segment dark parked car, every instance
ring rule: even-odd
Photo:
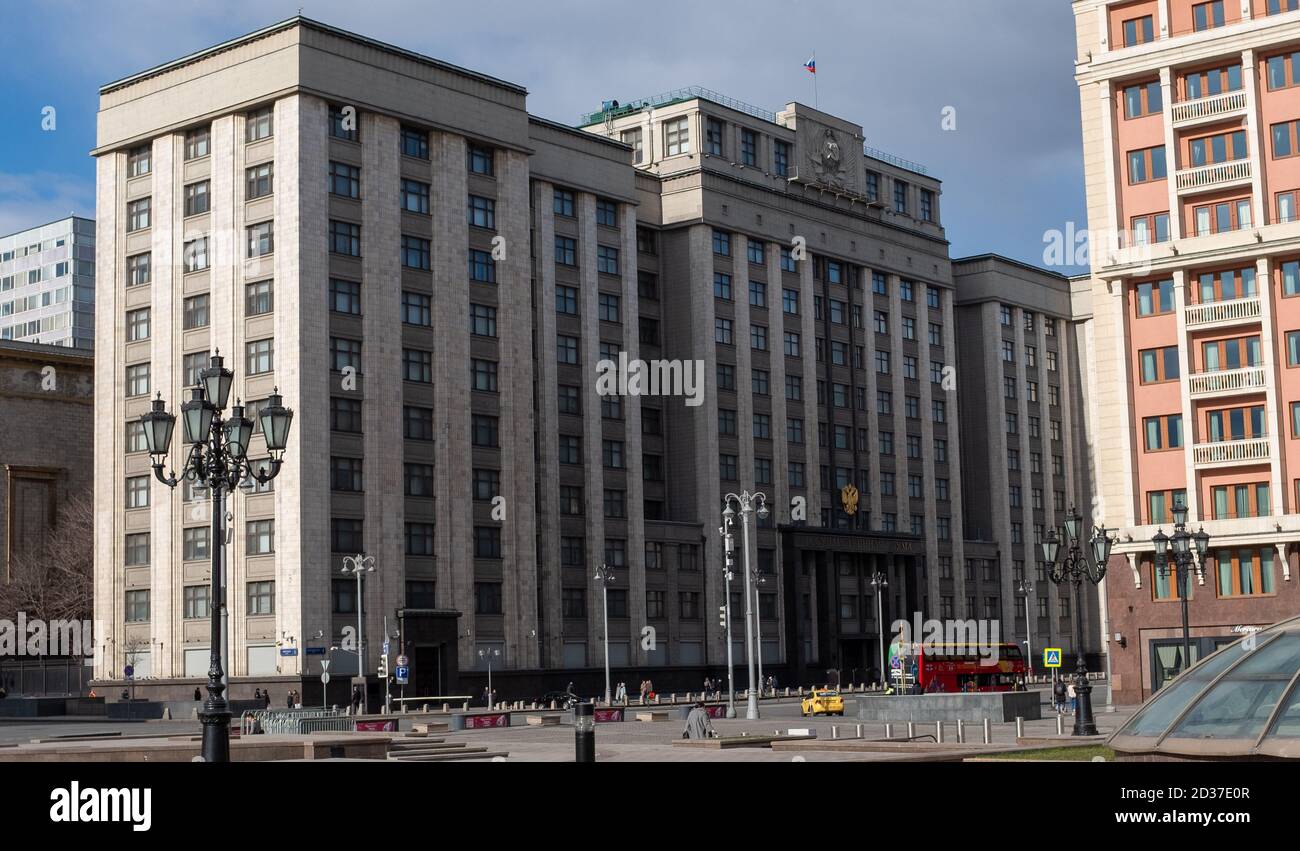
[[[572,708],[579,700],[577,696],[572,693],[565,691],[550,691],[545,694],[536,701],[539,705],[549,708],[553,701],[557,707],[567,709]]]

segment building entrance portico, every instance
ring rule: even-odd
[[[895,533],[784,526],[779,529],[782,541],[786,603],[786,652],[797,682],[808,682],[839,678],[840,682],[877,680],[881,674],[881,631],[886,648],[892,637],[891,623],[901,618],[910,622],[915,611],[925,613],[924,538]],[[887,584],[878,604],[872,578],[882,573]]]

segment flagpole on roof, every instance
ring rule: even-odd
[[[813,68],[814,90],[814,94],[815,108],[819,110],[819,101],[816,68],[816,62],[815,49],[813,52]]]

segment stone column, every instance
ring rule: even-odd
[[[401,244],[400,127],[395,119],[367,112],[360,115],[362,145],[362,302],[363,364],[365,399],[363,406],[364,541],[367,554],[375,558],[376,572],[365,577],[364,623],[368,670],[375,670],[384,640],[384,617],[405,603],[405,522],[403,428],[403,387],[401,315],[401,273],[399,248]],[[396,665],[396,653],[389,661],[390,671]],[[465,334],[465,324],[454,330]]]
[[[529,253],[530,219],[528,156],[518,151],[502,150],[497,157],[501,164],[497,205],[498,235],[505,238],[505,257],[496,263],[501,296],[498,311],[501,448],[501,491],[508,497],[502,531],[503,605],[508,667],[532,667],[539,664],[535,631],[539,627],[537,611],[537,538],[535,512],[537,488],[532,466],[536,457],[534,410],[534,394],[538,386],[547,389],[540,394],[540,407],[555,411],[554,383],[537,385],[534,369]],[[540,306],[554,311],[554,297]],[[467,317],[459,332],[467,335]],[[538,346],[544,361],[547,346]],[[553,341],[550,362],[554,370]]]
[[[443,343],[435,347],[435,485],[437,496],[435,545],[438,604],[460,610],[457,651],[461,670],[472,670],[477,666],[474,586],[473,507],[464,485],[472,478],[471,422],[469,372],[467,252],[468,248],[466,142],[463,137],[447,133],[434,133],[429,140],[434,184],[431,191],[434,220],[432,317],[436,339]]]

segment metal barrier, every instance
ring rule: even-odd
[[[392,702],[400,705],[403,712],[407,703],[420,704],[426,703],[435,706],[439,706],[443,703],[452,704],[463,704],[474,700],[472,695],[436,695],[432,696],[412,697],[393,697]]]
[[[303,710],[271,709],[243,712],[240,721],[241,735],[261,733],[272,734],[302,734],[327,731],[352,731],[355,727],[355,720],[353,716],[329,710]]]

